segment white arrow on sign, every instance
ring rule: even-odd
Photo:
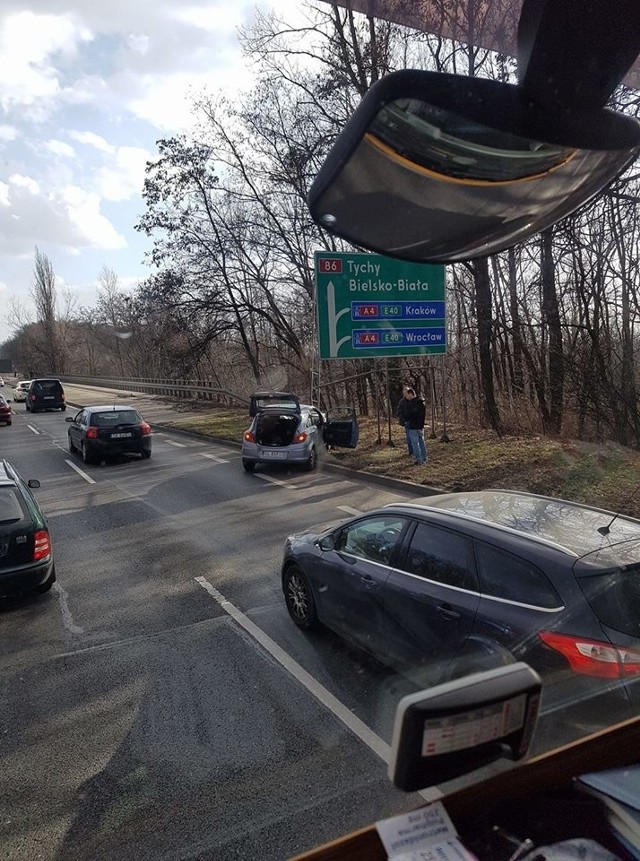
[[[351,335],[346,336],[337,342],[337,322],[343,315],[349,313],[349,308],[345,308],[336,314],[335,289],[333,282],[329,281],[327,285],[328,313],[329,337],[329,351],[331,357],[338,357],[338,351],[343,344],[351,341]]]

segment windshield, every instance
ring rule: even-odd
[[[403,698],[524,661],[541,679],[540,709],[527,758],[542,756],[640,714],[640,173],[633,167],[639,110],[637,69],[624,70],[614,45],[631,61],[635,3],[603,24],[592,4],[548,28],[559,40],[531,63],[564,61],[577,75],[521,101],[518,117],[488,96],[465,114],[478,82],[517,88],[528,63],[516,46],[521,0],[485,3],[295,0],[140,0],[134,3],[24,0],[0,4],[0,81],[0,367],[9,404],[0,414],[0,454],[25,481],[0,490],[0,857],[9,861],[251,861],[282,861],[359,828],[523,765],[504,756],[418,791],[401,792],[388,777],[396,715]],[[309,194],[353,118],[361,124],[357,158],[340,146],[336,207],[322,210],[401,256],[368,251],[314,219]],[[358,110],[374,86],[409,69],[457,80],[459,101],[446,106],[447,91],[390,90],[364,121]],[[421,262],[417,249],[438,236],[479,252],[458,262]],[[571,199],[576,186],[594,193],[542,230],[538,214]],[[605,177],[610,153],[625,170],[601,190],[589,172]],[[518,243],[490,255],[496,223]],[[582,64],[573,47],[597,22],[599,27]],[[494,704],[484,712],[483,739],[503,714]],[[478,861],[519,861],[508,854],[478,855]],[[556,107],[567,93],[590,104]],[[525,700],[512,698],[520,722]]]

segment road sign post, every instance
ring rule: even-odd
[[[370,358],[444,354],[447,346],[446,327],[445,279],[443,266],[411,263],[375,254],[324,252],[315,252],[316,306],[318,326],[319,355],[321,359]]]

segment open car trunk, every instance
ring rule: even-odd
[[[300,419],[300,414],[292,412],[264,410],[258,414],[256,421],[256,442],[262,446],[288,446],[292,444]]]

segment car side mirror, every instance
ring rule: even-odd
[[[39,480],[35,479],[29,479],[27,483],[29,488],[33,489],[37,489],[41,487],[41,484]]]
[[[640,152],[640,124],[635,119],[604,109],[550,111],[532,101],[523,87],[492,80],[406,69],[386,76],[370,88],[328,155],[309,192],[308,202],[313,219],[325,230],[370,251],[418,262],[450,263],[498,252],[546,229],[594,196],[628,166]]]
[[[335,536],[332,534],[325,536],[317,543],[321,550],[326,551],[330,551],[335,549]]]
[[[71,423],[74,421],[74,417],[67,416],[65,419],[66,422]]]

